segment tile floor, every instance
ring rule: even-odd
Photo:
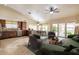
[[[2,40],[0,40],[0,55],[34,55],[34,53],[29,50],[29,49],[24,46],[27,45],[29,38],[24,36],[24,37],[11,38]]]

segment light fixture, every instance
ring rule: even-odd
[[[51,11],[50,14],[53,14],[55,12]]]

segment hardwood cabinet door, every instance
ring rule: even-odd
[[[22,25],[22,30],[26,30],[26,22],[23,22]]]
[[[18,22],[18,28],[20,28],[20,30],[26,30],[26,22]]]
[[[1,27],[5,27],[5,20],[0,19],[0,21]]]
[[[19,29],[22,30],[22,22],[19,21],[17,24]]]

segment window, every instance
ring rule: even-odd
[[[67,36],[73,34],[74,34],[75,28],[75,23],[67,23]]]
[[[42,30],[42,26],[40,24],[38,27],[39,32],[40,31]]]
[[[64,37],[65,37],[65,31],[66,27],[65,29],[65,23],[61,23],[63,24],[59,24],[59,36]]]
[[[17,28],[17,24],[6,24],[6,28]]]
[[[17,23],[18,22],[10,21],[6,21],[6,28],[18,28]]]
[[[75,23],[61,23],[59,24],[53,24],[52,31],[55,32],[57,36],[63,37],[67,37],[69,35],[74,34],[75,28]]]
[[[35,30],[37,30],[37,26],[32,24],[28,26],[30,27],[28,28]]]
[[[48,26],[46,25],[42,25],[42,30],[44,31],[48,31]]]

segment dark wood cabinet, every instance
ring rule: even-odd
[[[22,22],[20,20],[18,23],[18,28],[21,30],[26,30],[26,22]]]
[[[22,30],[22,36],[28,36],[29,35],[29,31],[27,30]]]
[[[17,24],[19,29],[22,30],[22,22],[18,21]]]
[[[26,22],[22,22],[22,30],[26,30]]]
[[[0,40],[2,37],[2,32],[0,30]]]
[[[18,37],[18,30],[3,30],[5,28],[6,29],[6,20],[4,20],[0,19],[0,27],[2,31],[0,31],[0,39],[4,39],[11,38]],[[21,30],[22,35],[20,36],[28,36],[28,31],[26,29],[26,22],[21,21],[17,21],[18,28]]]
[[[17,37],[17,31],[3,31],[2,34],[2,39],[9,38]]]
[[[4,39],[11,38],[19,37],[17,31],[2,31],[1,33],[0,31],[1,34],[0,39]],[[29,31],[27,30],[22,30],[22,35],[20,36],[28,36],[29,35]]]
[[[0,22],[1,28],[5,27],[5,22],[6,24],[5,20],[1,19],[0,18]]]

